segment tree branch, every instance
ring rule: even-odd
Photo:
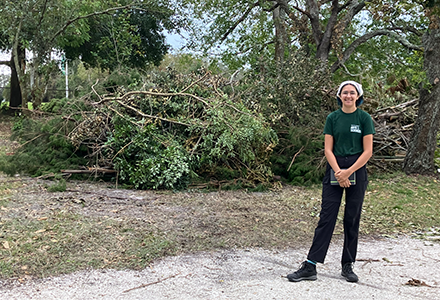
[[[97,102],[91,103],[93,105],[98,105],[108,101],[117,100],[123,100],[133,95],[146,95],[162,97],[180,96],[184,96],[193,98],[203,103],[207,106],[209,106],[209,104],[202,98],[192,94],[186,93],[163,93],[144,91],[133,91],[125,94],[121,97],[113,97],[109,96],[102,98],[101,96],[101,100]]]
[[[270,8],[268,9],[261,8],[264,10],[262,11],[271,12],[273,11],[280,6],[280,4],[278,3],[274,5]]]
[[[366,5],[364,1],[362,1],[362,2],[352,6],[348,9],[348,12],[340,22],[343,24],[343,28],[346,28],[351,21],[352,21],[354,16],[358,14],[365,6]],[[352,3],[350,1],[340,7],[338,13],[347,7]]]
[[[288,15],[290,15],[292,12],[289,6],[287,1],[285,0],[275,0]],[[310,13],[304,10],[297,6],[293,5],[291,7],[303,14],[307,15],[310,19],[311,17]]]
[[[146,117],[152,119],[160,120],[166,122],[175,123],[173,124],[183,125],[189,127],[192,125],[180,122],[173,120],[168,119],[156,116],[149,115],[144,113],[129,105],[122,102],[123,101],[117,100],[116,102],[125,107],[134,111],[138,114],[144,117]]]
[[[331,68],[331,72],[334,72],[349,59],[357,47],[366,42],[370,39],[377,36],[385,35],[395,39],[405,47],[412,50],[423,51],[423,48],[417,45],[411,44],[408,40],[397,33],[389,29],[381,29],[379,30],[365,34],[357,39],[344,51],[342,59],[335,62]]]
[[[252,49],[254,48],[249,46],[245,49],[239,49],[241,50],[237,52],[233,52],[234,55],[241,55],[246,53]],[[267,46],[275,43],[274,41],[271,41],[264,43],[260,48],[259,52],[262,52]]]
[[[47,0],[45,0],[43,5],[43,9],[41,10],[41,14],[40,18],[38,22],[37,28],[39,28],[41,25],[44,18],[45,12],[46,14],[47,6]]]
[[[306,2],[306,6],[308,10],[310,13],[309,17],[311,24],[313,36],[317,47],[321,44],[321,40],[323,35],[321,28],[319,12],[319,9],[315,0],[307,0]]]
[[[403,27],[396,26],[398,27],[396,27],[388,28],[388,30],[399,30],[403,32],[411,32],[418,36],[422,36],[424,34],[415,28],[409,26]]]
[[[320,40],[317,44],[317,57],[324,61],[327,60],[332,38],[335,33],[336,24],[338,23],[338,14],[340,13],[340,9],[337,0],[333,0],[330,18],[329,19],[324,32]],[[350,20],[353,19],[351,15]],[[346,14],[350,16],[350,13]],[[316,38],[318,36],[314,34]]]
[[[67,21],[54,35],[48,44],[52,44],[56,38],[66,30],[68,26],[77,21],[82,19],[86,19],[90,17],[99,15],[106,14],[113,11],[125,9],[134,6],[134,3],[123,6],[110,8],[103,11],[91,13],[83,16],[79,16],[70,20]]]
[[[259,6],[259,1],[257,1],[249,7],[239,20],[238,20],[234,23],[232,27],[230,27],[220,40],[220,43],[222,43],[238,26],[241,22],[243,22],[250,13],[254,7]]]
[[[165,97],[174,96],[184,96],[191,97],[203,103],[207,106],[209,106],[209,104],[203,99],[202,98],[192,94],[186,93],[159,93],[155,92],[139,91],[132,91],[134,92],[129,92],[122,97],[122,99],[125,99],[131,96],[131,95],[142,94],[154,96],[161,96]]]
[[[0,65],[6,65],[10,67],[11,67],[11,62],[9,61],[0,61]]]

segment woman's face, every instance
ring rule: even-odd
[[[356,89],[353,85],[349,84],[348,84],[343,87],[343,88],[340,94],[340,98],[342,102],[343,107],[350,108],[356,107],[356,100],[359,98],[358,93]]]

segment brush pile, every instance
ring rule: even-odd
[[[372,114],[371,114],[375,124],[376,134],[374,137],[374,153],[373,162],[376,166],[384,168],[390,164],[381,164],[385,162],[393,163],[399,163],[403,162],[411,136],[412,129],[417,116],[417,107],[420,99],[414,99],[394,106],[378,109]]]

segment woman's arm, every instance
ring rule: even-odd
[[[325,134],[325,156],[328,162],[336,174],[339,170],[340,172],[340,168],[338,164],[335,156],[333,152],[334,140],[333,136],[328,134]]]

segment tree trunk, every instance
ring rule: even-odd
[[[432,90],[420,89],[420,100],[417,119],[414,127],[407,154],[404,163],[404,170],[406,174],[431,174],[435,172],[434,155],[437,144],[437,135],[440,125],[440,30],[438,26],[433,26],[431,22],[431,29],[426,32],[423,38],[424,54],[424,66],[429,82],[432,86]],[[437,23],[440,19],[436,17]]]
[[[285,25],[285,13],[284,9],[280,6],[273,10],[273,16],[275,27],[275,58],[277,62],[282,63],[284,60],[285,53],[285,49],[287,42],[287,35]]]
[[[420,100],[417,119],[413,129],[412,135],[404,162],[404,170],[406,174],[431,174],[435,172],[434,155],[437,144],[437,133],[440,123],[440,85],[436,85],[431,91],[424,89],[420,90]]]
[[[11,69],[10,95],[10,102],[9,106],[12,108],[17,108],[21,106],[22,102],[22,94],[18,75],[15,63],[14,51],[13,50],[11,57],[11,61],[10,65]],[[19,46],[17,50],[18,61],[21,62],[20,67],[24,67],[25,57],[25,50],[24,48]]]
[[[20,89],[21,93],[21,107],[27,109],[27,97],[28,95],[27,90],[27,86],[25,70],[26,64],[25,49],[19,39],[23,22],[22,19],[19,23],[16,34],[15,39],[13,43],[12,50],[12,60],[18,79]]]

